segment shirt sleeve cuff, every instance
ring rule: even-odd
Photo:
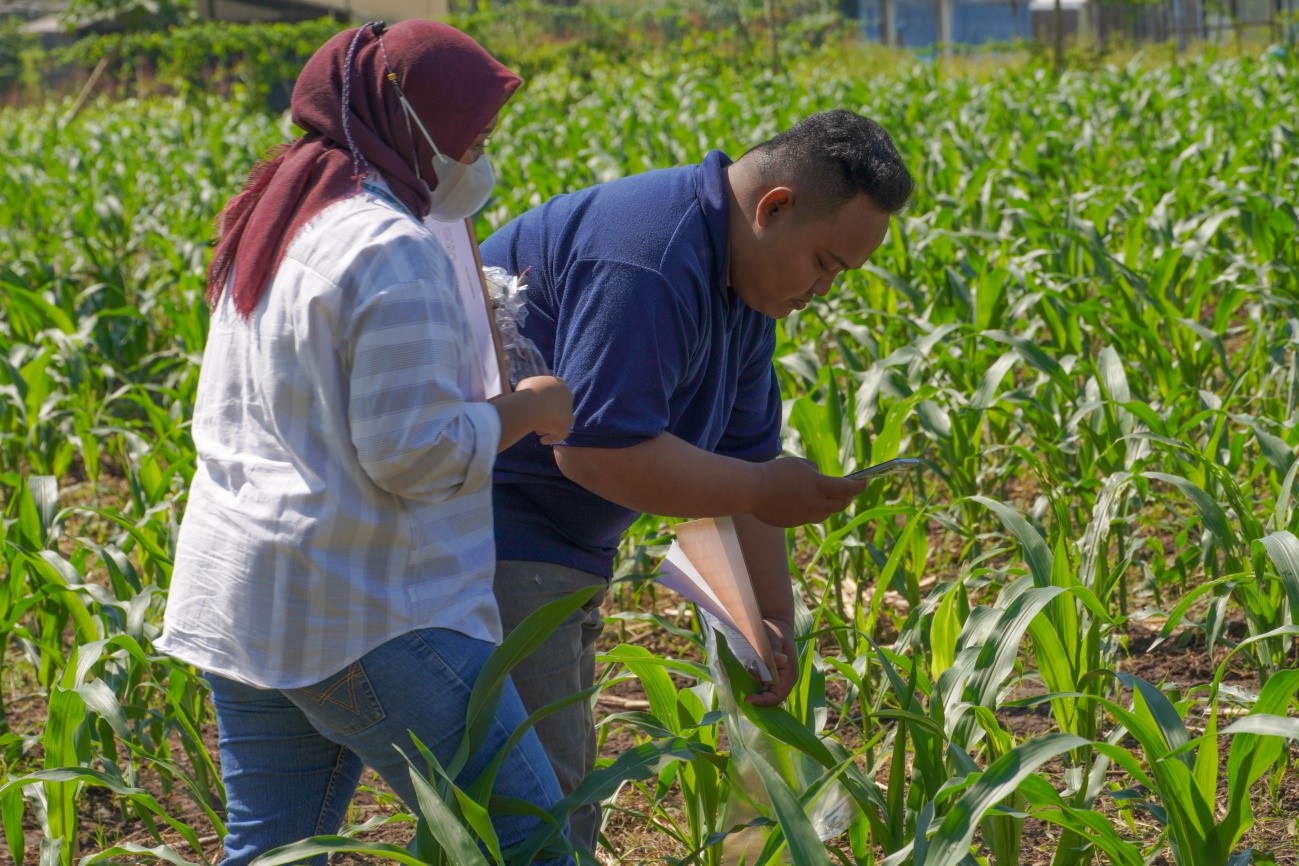
[[[774,448],[765,443],[761,445],[737,448],[718,448],[715,453],[720,455],[755,463],[762,462],[768,462],[781,456],[782,450],[779,444]]]
[[[473,453],[467,468],[462,491],[467,492],[476,491],[491,483],[493,470],[499,447],[501,435],[500,415],[493,405],[483,402],[465,403],[465,415],[474,429],[474,442]]]
[[[640,434],[633,434],[605,435],[588,433],[572,432],[559,444],[578,447],[618,449],[631,447],[656,438],[656,435]]]

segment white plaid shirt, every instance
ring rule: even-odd
[[[199,458],[181,530],[159,649],[209,672],[264,688],[294,688],[319,682],[395,636],[434,625],[499,643],[502,630],[492,591],[494,560],[490,479],[500,435],[499,416],[473,380],[468,331],[447,257],[430,234],[377,183],[363,193],[328,207],[294,238],[267,292],[248,322],[238,317],[227,290],[213,315],[202,368],[192,432]]]

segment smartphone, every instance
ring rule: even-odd
[[[870,479],[904,471],[920,465],[921,461],[917,458],[907,457],[900,457],[873,465],[850,474],[844,477],[855,480]]]

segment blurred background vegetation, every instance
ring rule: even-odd
[[[670,51],[676,57],[756,70],[775,67],[812,49],[841,48],[846,62],[863,64],[863,72],[899,66],[898,48],[948,60],[994,55],[999,66],[1015,58],[1054,54],[1055,67],[1090,66],[1131,55],[1138,47],[1164,41],[1171,54],[1231,43],[1239,54],[1246,42],[1294,42],[1296,30],[1295,0],[1006,0],[524,0],[424,0],[428,10],[448,10],[442,17],[470,33],[525,77],[560,68],[582,75],[604,66],[638,63]],[[367,14],[351,2],[241,4],[216,0],[72,0],[58,4],[26,0],[0,4],[0,105],[33,104],[51,96],[100,93],[119,98],[215,91],[276,112],[286,107],[296,73],[310,53],[332,33]],[[211,16],[240,17],[239,8],[257,8],[254,21],[216,20]],[[43,10],[57,10],[38,20],[31,20]]]
[[[881,121],[918,177],[917,195],[865,269],[843,276],[834,293],[780,323],[776,356],[786,411],[786,449],[836,474],[906,453],[922,457],[926,470],[873,485],[841,516],[790,533],[800,599],[800,687],[785,706],[746,720],[775,742],[773,771],[755,783],[718,696],[731,686],[704,659],[697,616],[650,581],[671,525],[646,516],[625,537],[601,660],[601,797],[609,796],[608,853],[628,862],[721,863],[732,832],[755,829],[771,863],[786,844],[799,864],[1058,866],[1299,866],[1299,354],[1299,56],[1278,0],[1088,2],[1092,37],[1083,37],[1077,0],[542,2],[456,3],[450,17],[528,79],[491,148],[501,183],[477,220],[480,237],[555,194],[651,168],[695,162],[714,147],[736,154],[813,111],[847,105]],[[25,0],[0,35],[0,114],[0,745],[0,863],[94,866],[98,862],[214,863],[224,804],[206,688],[195,670],[153,651],[196,452],[189,433],[208,318],[203,292],[214,217],[260,155],[295,134],[282,109],[301,62],[349,16],[232,24],[201,13],[238,0],[77,0],[58,9]],[[1026,40],[953,44],[985,12],[1012,10],[1043,27]],[[410,817],[377,793],[342,832],[404,842]],[[824,850],[810,816],[824,803],[848,827]],[[771,795],[755,819],[730,807],[758,784]],[[1252,31],[1242,23],[1252,7],[1272,16]]]

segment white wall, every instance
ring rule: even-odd
[[[199,0],[198,9],[201,14],[220,20],[257,21],[300,20],[305,17],[317,17],[332,13],[341,13],[356,21],[383,20],[393,22],[409,18],[443,18],[449,14],[450,0],[306,0],[298,5],[319,9],[318,15],[311,13],[304,15],[300,8],[290,14],[272,5],[249,0]]]
[[[355,19],[373,20],[382,19],[390,22],[409,18],[445,18],[449,13],[450,0],[351,0],[352,14]]]

